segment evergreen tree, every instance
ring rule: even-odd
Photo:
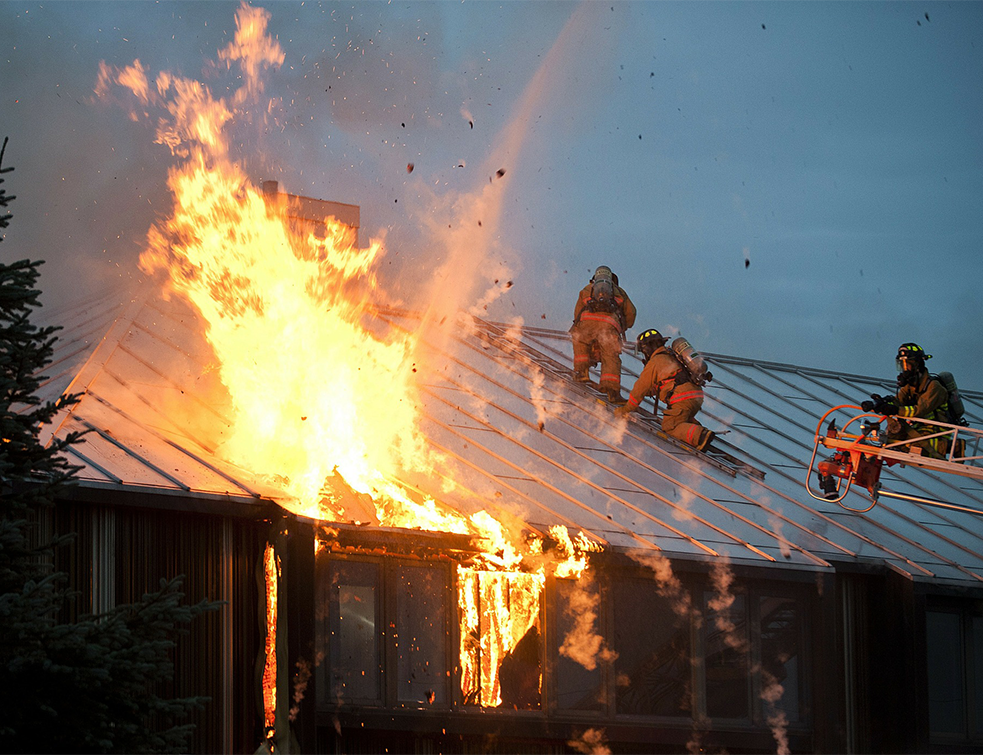
[[[174,674],[170,655],[177,635],[198,615],[218,607],[217,603],[182,604],[181,578],[161,582],[160,589],[135,604],[120,606],[101,616],[85,616],[72,623],[58,622],[58,617],[77,596],[67,589],[67,575],[52,570],[52,555],[68,538],[42,542],[34,525],[72,481],[79,468],[72,466],[62,452],[82,438],[74,432],[43,447],[38,431],[62,409],[74,405],[79,397],[70,395],[43,404],[36,396],[44,368],[51,362],[57,327],[37,328],[30,319],[40,305],[37,284],[41,262],[24,260],[0,266],[0,552],[0,750],[11,752],[185,752],[192,724],[181,723],[205,698],[162,699],[157,690]],[[15,196],[7,196],[3,185],[5,140],[0,151],[0,230],[7,228],[13,215],[6,211]]]

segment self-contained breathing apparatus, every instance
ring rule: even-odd
[[[712,380],[712,374],[708,369],[702,357],[684,337],[676,337],[669,346],[668,351],[676,360],[682,369],[677,377],[677,385],[687,380],[701,387]],[[637,349],[643,353],[647,362],[655,350],[667,343],[668,339],[655,329],[649,329],[640,333],[637,339]]]
[[[596,312],[616,313],[618,309],[616,298],[616,286],[613,273],[607,266],[600,266],[596,270],[591,280],[591,288],[589,297],[586,304],[587,311]]]

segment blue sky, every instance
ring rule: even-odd
[[[561,329],[568,327],[577,292],[598,264],[611,265],[639,308],[638,327],[681,333],[703,350],[890,378],[896,346],[912,339],[936,356],[929,366],[953,371],[963,388],[983,390],[983,2],[546,2],[251,3],[270,12],[269,28],[287,55],[283,66],[267,75],[266,94],[277,102],[241,128],[240,159],[257,182],[276,178],[290,192],[361,205],[364,238],[385,238],[383,278],[394,295],[409,300],[451,253],[431,236],[438,217],[483,192],[496,168],[505,169],[494,215],[485,220],[471,260],[477,282],[468,295],[477,302],[493,279],[506,275],[515,284],[488,306],[487,317]],[[122,109],[92,97],[100,62],[122,67],[138,59],[150,72],[167,71],[221,86],[231,85],[212,64],[235,30],[236,3],[92,2],[0,3],[0,137],[9,136],[4,187],[18,197],[0,255],[47,259],[42,286],[51,307],[81,298],[108,280],[125,285],[140,276],[134,265],[150,223],[169,209],[164,177],[174,158],[153,140],[153,121],[131,121]]]

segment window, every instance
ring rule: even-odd
[[[973,650],[973,671],[974,693],[975,732],[978,737],[983,735],[983,616],[973,616],[971,620],[972,624]]]
[[[800,605],[797,601],[782,597],[761,597],[759,602],[760,612],[760,639],[761,691],[759,696],[765,701],[765,716],[778,711],[784,713],[787,721],[796,722],[802,720],[801,699],[801,654],[802,633]]]
[[[979,604],[952,603],[926,612],[926,663],[928,686],[929,726],[931,734],[936,738],[980,741],[983,737],[983,613]]]
[[[715,594],[707,593],[705,597],[705,652],[704,661],[706,713],[710,718],[750,718],[749,705],[749,657],[750,645],[748,635],[747,599],[743,594],[733,595],[733,602],[725,606],[714,607]]]
[[[354,561],[331,561],[328,573],[327,586],[329,669],[327,692],[331,702],[381,701],[381,648],[380,599],[381,591],[379,564]]]
[[[598,656],[601,649],[597,633],[600,627],[599,607],[600,595],[589,588],[585,589],[577,580],[567,579],[554,580],[556,607],[556,637],[557,649],[554,674],[556,702],[560,710],[583,711],[596,711],[605,709],[602,685],[602,664]]]
[[[399,702],[412,703],[444,704],[448,703],[447,660],[448,633],[446,604],[447,596],[446,572],[425,566],[399,565],[395,568],[396,596],[396,624],[395,643],[397,654],[397,698]]]
[[[614,586],[614,647],[619,656],[615,661],[616,704],[618,714],[638,714],[668,716],[690,716],[692,683],[690,628],[689,619],[678,615],[669,599],[659,595],[654,581],[629,579],[616,582]]]
[[[395,561],[385,563],[332,557],[319,555],[318,568],[319,597],[317,623],[318,640],[326,661],[318,669],[318,701],[320,705],[346,704],[415,706],[448,705],[451,698],[448,656],[450,644],[448,617],[449,571],[443,566]]]
[[[474,571],[458,568],[458,596],[461,606],[460,647],[462,696],[465,704],[521,710],[539,709],[541,704],[542,648],[540,629],[540,608],[543,579],[536,575],[523,573]]]
[[[803,636],[802,603],[795,598],[770,595],[768,590],[752,587],[746,591],[732,594],[730,602],[715,603],[716,593],[705,592],[703,632],[703,683],[706,715],[712,718],[739,719],[774,728],[804,722],[803,679]]]

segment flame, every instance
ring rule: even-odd
[[[416,506],[396,483],[401,468],[429,468],[422,438],[417,429],[418,403],[410,367],[415,344],[413,335],[394,333],[383,340],[364,328],[362,321],[376,285],[370,268],[382,251],[377,241],[364,250],[351,246],[346,226],[329,217],[298,246],[284,215],[266,205],[261,194],[251,187],[235,164],[222,160],[207,162],[200,153],[168,177],[176,208],[164,227],[153,229],[140,263],[146,272],[167,271],[170,287],[194,305],[205,321],[205,335],[215,354],[220,378],[228,391],[236,415],[222,452],[237,465],[278,477],[300,513],[317,518],[344,519],[343,490],[321,490],[336,472],[353,492],[376,499],[383,495],[408,507]],[[428,501],[418,513],[445,525]],[[392,512],[387,523],[398,526],[400,512]]]
[[[436,459],[419,428],[420,402],[414,368],[422,333],[383,328],[370,317],[374,306],[386,300],[374,272],[386,251],[378,239],[360,249],[353,229],[331,217],[294,220],[299,214],[284,195],[266,196],[252,185],[230,146],[229,128],[262,112],[263,70],[281,65],[286,56],[266,30],[269,12],[242,4],[237,13],[235,39],[218,54],[222,63],[240,68],[239,85],[220,98],[202,83],[163,72],[151,80],[140,61],[122,69],[101,65],[95,93],[107,97],[113,83],[133,93],[145,118],[154,106],[166,113],[158,120],[156,139],[179,160],[167,174],[174,210],[151,228],[139,265],[196,308],[231,407],[231,423],[214,430],[221,439],[217,452],[225,461],[261,476],[283,492],[282,505],[301,515],[324,521],[354,521],[472,535],[481,552],[458,570],[462,681],[466,699],[482,707],[502,704],[500,667],[523,639],[540,626],[539,604],[549,562],[557,576],[580,577],[597,545],[581,534],[572,539],[564,526],[550,529],[553,552],[544,560],[541,538],[521,542],[485,510],[468,517],[441,505],[434,497],[410,491],[400,480],[409,472],[417,479],[435,478]],[[276,695],[276,618],[278,561],[270,546],[264,555],[267,589],[267,660],[262,681],[266,726],[274,726]]]
[[[275,727],[277,692],[276,682],[277,678],[277,655],[276,651],[277,631],[278,582],[280,565],[272,545],[267,544],[264,554],[264,569],[266,589],[266,616],[265,661],[262,682],[264,718],[265,727],[268,732]]]

